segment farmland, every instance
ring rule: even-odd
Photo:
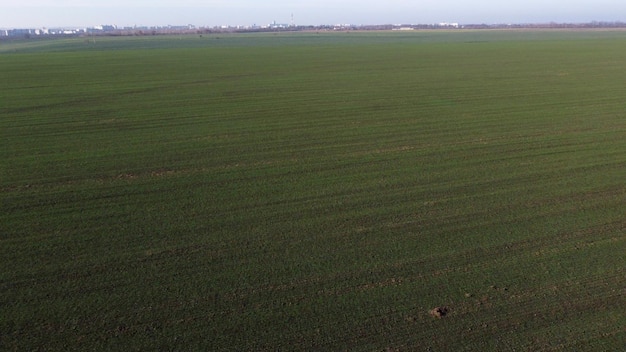
[[[626,32],[598,31],[461,31],[457,32],[249,34],[202,36],[76,39],[0,42],[0,350],[498,350],[591,351],[620,349],[626,339],[626,69]],[[444,316],[428,313],[437,306]]]

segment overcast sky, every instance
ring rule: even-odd
[[[383,0],[222,0],[0,0],[0,28],[74,26],[92,26],[102,24],[125,26],[181,25],[192,24],[199,26],[268,24],[274,21],[278,23],[290,23],[292,13],[295,23],[300,25],[321,24],[409,24],[455,22],[463,24],[482,23],[588,22],[595,21],[626,21],[626,0]]]

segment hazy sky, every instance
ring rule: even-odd
[[[626,1],[622,0],[388,0],[381,1],[361,0],[123,0],[0,0],[0,28],[74,26],[92,26],[102,24],[114,24],[120,26],[184,25],[191,24],[199,26],[268,24],[274,21],[281,23],[290,23],[292,12],[295,24],[376,24],[457,22],[462,24],[477,23],[583,22],[600,21],[626,21]]]

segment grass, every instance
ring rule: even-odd
[[[161,349],[166,350],[346,350],[613,350],[623,346],[626,318],[620,308],[624,293],[626,125],[623,120],[624,78],[622,60],[626,47],[622,32],[451,32],[243,35],[212,37],[99,38],[95,44],[82,40],[1,43],[0,184],[2,199],[0,218],[0,349],[9,350]],[[449,314],[439,320],[427,314],[435,306],[448,306]]]

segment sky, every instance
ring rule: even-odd
[[[537,23],[556,22],[579,23],[597,21],[626,21],[626,1],[621,0],[378,0],[157,0],[0,0],[0,28],[48,28],[72,26],[85,27],[107,24],[120,26],[156,26],[193,24],[197,26],[246,25],[263,25],[275,22],[289,24],[293,15],[294,24],[301,25],[348,24],[360,25],[367,24],[427,24],[444,22],[466,24],[487,23]]]

